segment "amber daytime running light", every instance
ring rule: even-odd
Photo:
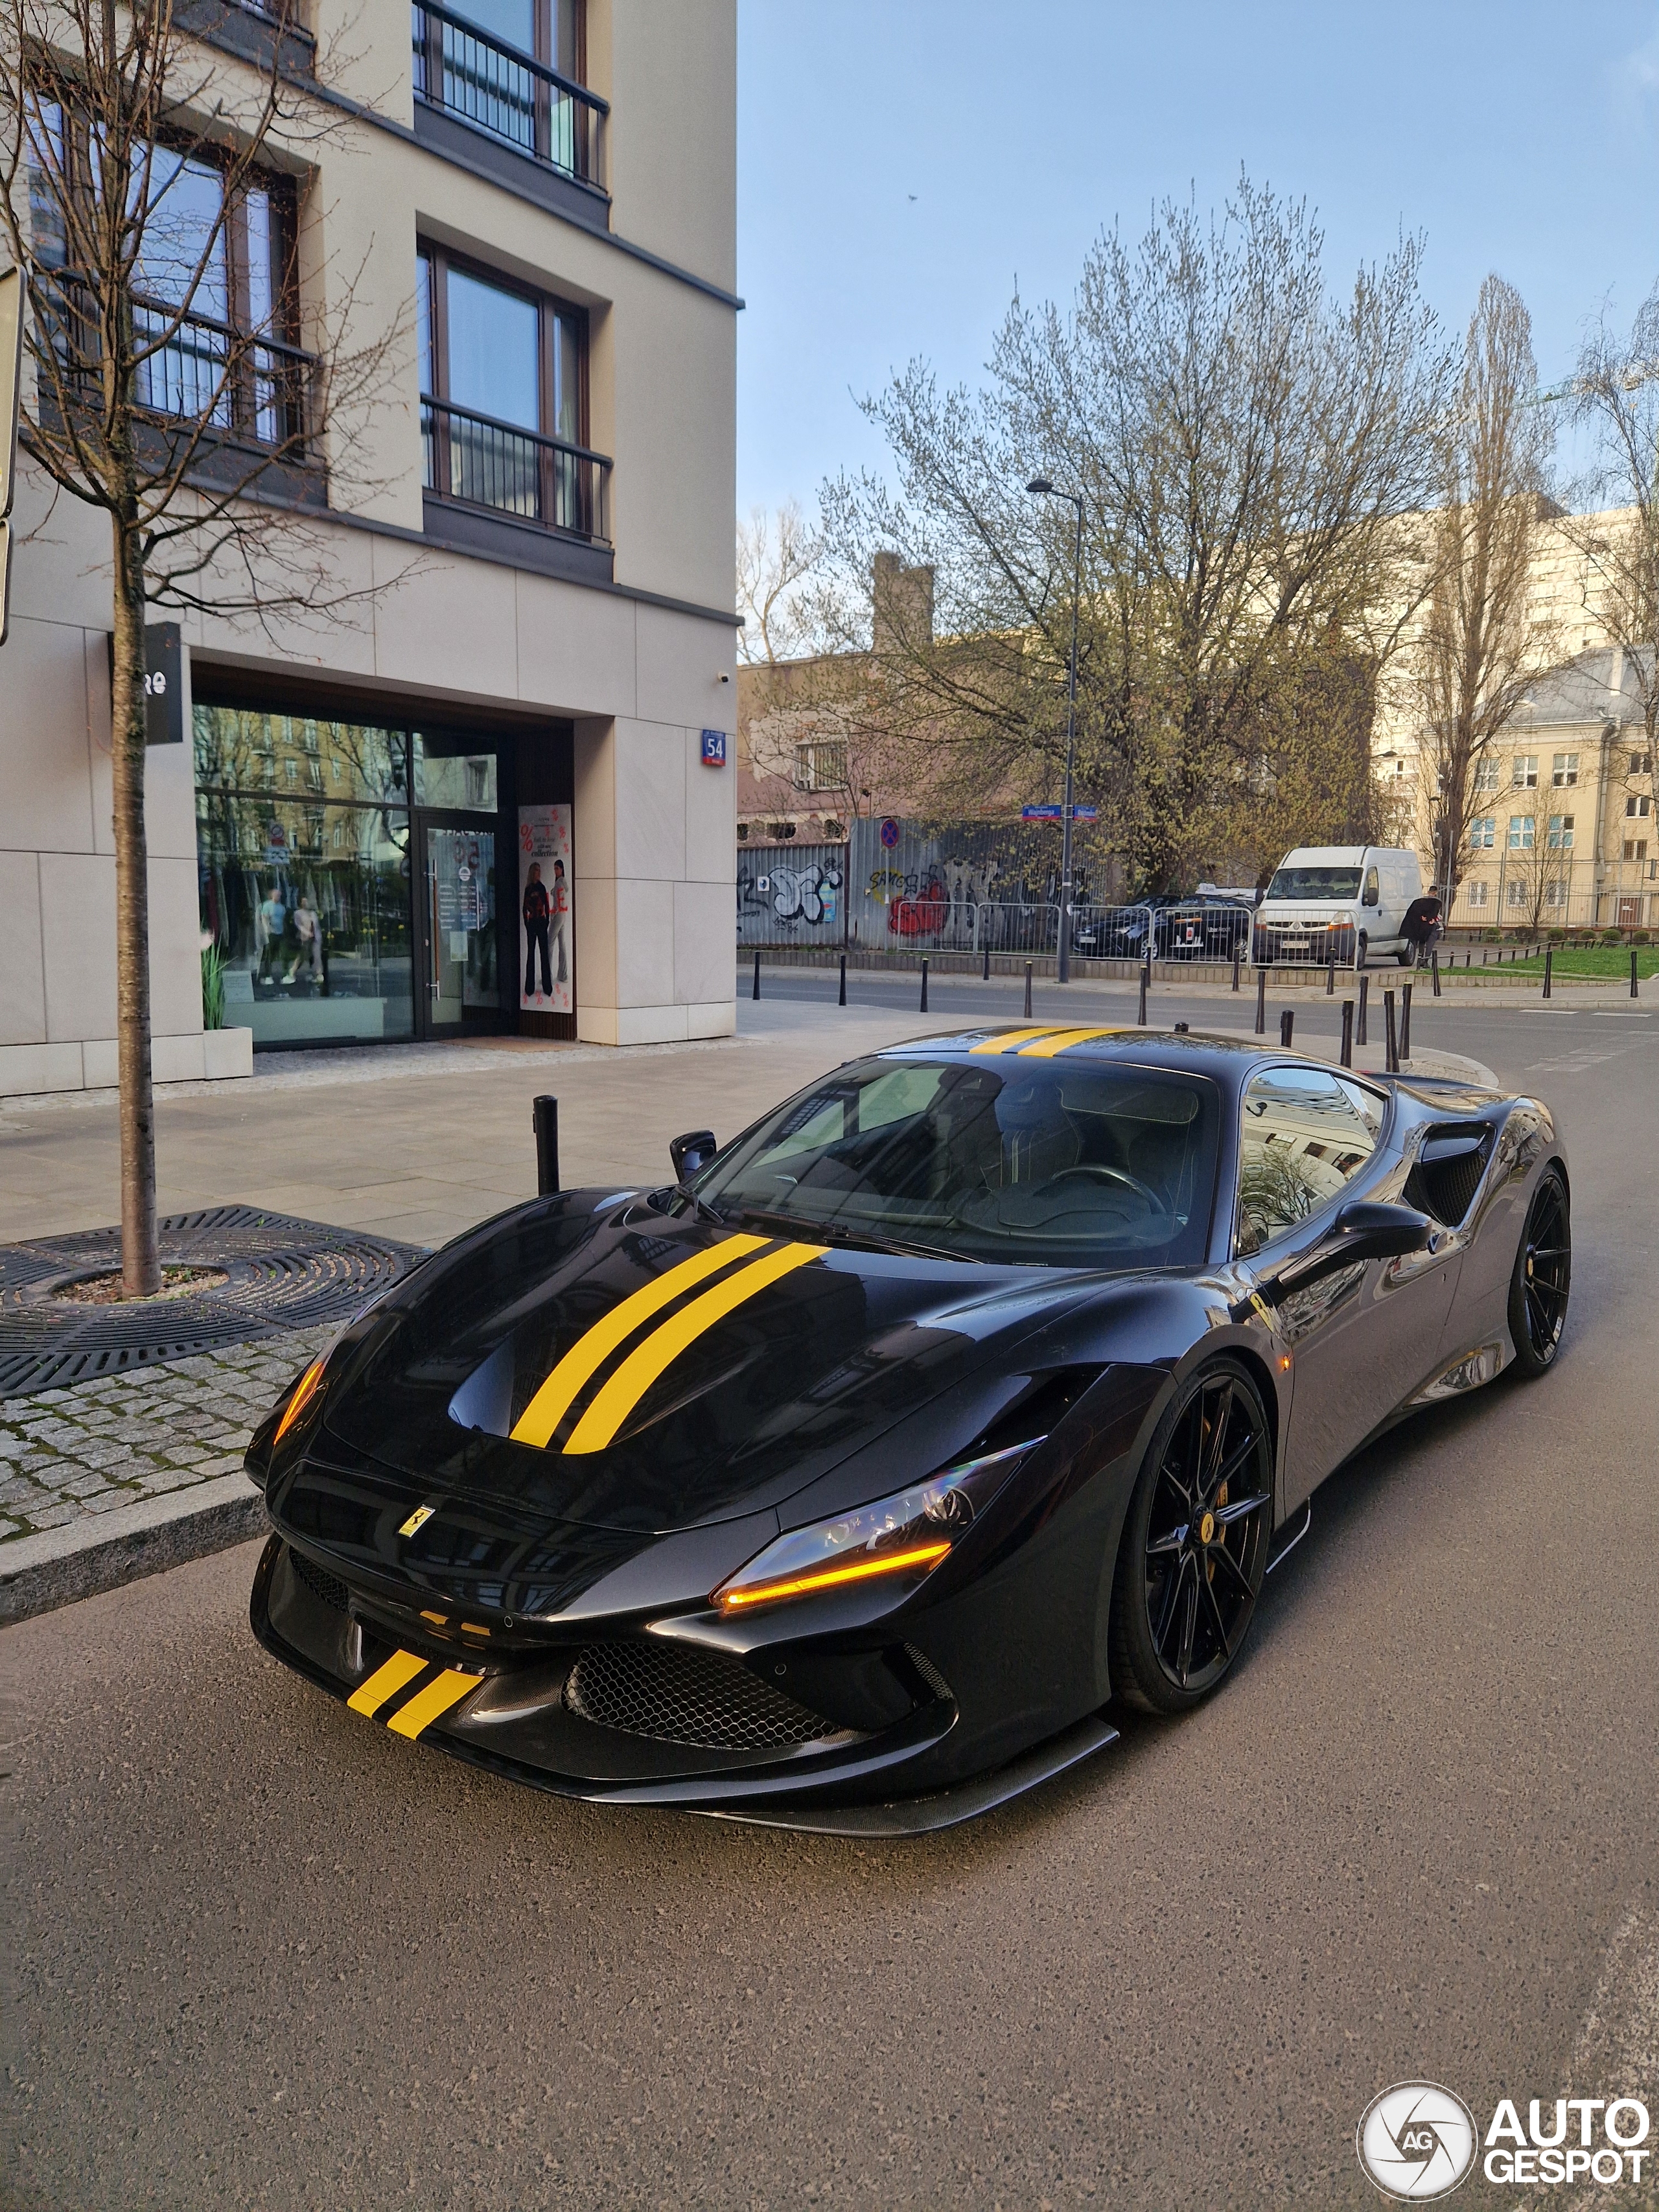
[[[945,1470],[920,1486],[807,1528],[785,1533],[765,1548],[713,1595],[712,1601],[727,1613],[887,1576],[923,1578],[949,1554],[954,1540],[993,1499],[1024,1458],[1044,1439],[1038,1437]]]
[[[317,1357],[304,1371],[295,1386],[280,1420],[272,1440],[273,1447],[281,1442],[284,1435],[295,1423],[321,1388],[328,1355],[325,1352]]]

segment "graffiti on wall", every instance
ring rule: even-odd
[[[840,846],[815,848],[782,847],[741,854],[737,874],[738,940],[740,944],[799,941],[840,941],[844,926],[845,850]]]

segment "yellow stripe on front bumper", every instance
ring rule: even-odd
[[[684,1291],[769,1240],[763,1237],[749,1234],[731,1237],[673,1267],[622,1302],[585,1333],[549,1373],[511,1431],[513,1440],[544,1448],[580,1391],[611,1352],[647,1320]]]
[[[364,1681],[347,1701],[350,1709],[369,1717],[424,1669],[428,1662],[415,1655],[400,1650]]]
[[[386,1723],[389,1730],[415,1740],[430,1724],[478,1685],[483,1677],[451,1669],[440,1675],[415,1695]]]
[[[752,1262],[703,1295],[657,1329],[630,1353],[593,1398],[563,1449],[567,1454],[589,1453],[606,1447],[641,1398],[672,1361],[727,1313],[790,1272],[823,1255],[828,1248],[798,1244],[787,1246]]]
[[[1053,1034],[1056,1024],[1046,1024],[1015,1030],[982,1041],[970,1048],[970,1055],[997,1054],[1017,1050],[1028,1042]]]
[[[1021,1047],[1018,1056],[1051,1058],[1074,1045],[1091,1040],[1126,1033],[1119,1025],[1106,1027],[1089,1027],[1065,1030],[1047,1035],[1037,1042]]]

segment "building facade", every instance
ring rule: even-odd
[[[249,193],[224,313],[254,312],[261,257],[283,232],[295,306],[288,357],[303,363],[343,329],[377,374],[334,412],[307,460],[305,544],[331,579],[323,613],[181,617],[179,741],[147,753],[155,1066],[159,1080],[246,1070],[251,1049],[509,1031],[620,1045],[718,1035],[733,1029],[735,291],[735,10],[732,0],[474,0],[434,9],[320,0],[305,32],[285,32],[282,60],[307,82],[306,129],[271,137],[270,189]],[[0,967],[0,1092],[32,1092],[112,1083],[116,1054],[107,526],[22,463],[14,519],[10,633],[0,657],[0,911],[12,957]],[[259,9],[204,0],[188,12],[206,68],[243,76],[270,66],[277,46]],[[257,388],[238,434],[258,444],[271,400]]]

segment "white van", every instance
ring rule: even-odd
[[[1306,962],[1323,966],[1334,957],[1340,966],[1364,966],[1368,957],[1392,953],[1401,966],[1411,964],[1415,952],[1401,932],[1408,908],[1424,895],[1418,855],[1409,849],[1379,848],[1302,848],[1287,854],[1268,885],[1255,915],[1251,960],[1257,965]]]

